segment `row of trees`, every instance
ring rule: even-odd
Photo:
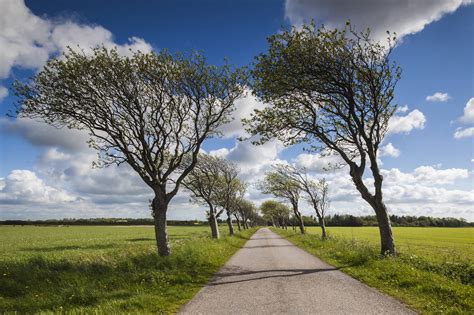
[[[361,196],[375,211],[381,237],[381,251],[385,254],[396,254],[389,215],[383,201],[382,186],[383,178],[379,169],[378,152],[388,128],[388,121],[397,108],[393,102],[395,86],[400,76],[400,70],[389,58],[391,48],[370,41],[370,32],[354,32],[349,24],[342,30],[330,30],[312,24],[277,33],[269,38],[269,50],[258,56],[251,72],[252,80],[248,80],[248,73],[242,69],[234,69],[227,64],[219,67],[208,64],[200,54],[185,56],[164,51],[147,53],[138,52],[129,57],[119,55],[115,49],[97,48],[90,54],[70,49],[61,57],[51,59],[28,83],[15,83],[16,93],[19,98],[18,112],[22,116],[41,120],[56,126],[85,130],[90,134],[90,146],[98,151],[98,166],[127,163],[153,191],[152,212],[154,217],[158,251],[160,255],[170,255],[166,223],[168,205],[197,164],[202,144],[205,140],[219,135],[219,128],[230,120],[235,103],[249,87],[258,98],[269,105],[245,120],[247,129],[259,145],[276,137],[286,145],[306,144],[308,150],[326,150],[339,155],[347,166],[355,186]],[[281,185],[280,181],[296,175],[282,168],[269,177],[263,191],[273,192],[273,185]],[[290,202],[294,215],[299,218],[301,233],[305,231],[297,205],[296,194],[281,196]],[[366,168],[370,168],[374,189],[367,188]],[[226,211],[232,207],[228,204],[221,205]],[[210,210],[210,216],[219,214]]]
[[[305,169],[299,169],[293,166],[283,164],[279,164],[273,167],[273,171],[267,173],[263,181],[258,185],[264,194],[271,194],[276,197],[281,199],[290,204],[294,216],[297,220],[301,234],[305,234],[305,229],[303,217],[299,209],[299,201],[302,196],[310,205],[314,210],[322,231],[322,238],[325,239],[327,235],[325,225],[325,214],[329,207],[328,185],[325,179],[316,180],[309,177]],[[282,207],[276,207],[277,210]],[[277,220],[277,216],[273,219]],[[276,209],[274,212],[278,212]]]
[[[222,158],[205,154],[200,154],[196,165],[183,182],[183,184],[191,193],[192,201],[199,204],[205,204],[208,208],[207,215],[213,238],[219,238],[218,219],[224,211],[227,216],[227,223],[230,235],[234,234],[232,222],[232,216],[236,221],[239,230],[248,228],[249,224],[254,225],[258,223],[259,217],[255,205],[250,201],[244,199],[247,185],[238,178],[238,169],[234,163]]]

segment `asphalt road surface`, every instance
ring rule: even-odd
[[[379,292],[363,284],[306,252],[266,228],[262,228],[254,234],[250,240],[245,244],[192,300],[181,309],[180,314],[415,314],[398,301]]]

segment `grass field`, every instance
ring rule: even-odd
[[[22,227],[0,226],[0,313],[15,311],[26,313],[45,311],[62,312],[92,312],[105,313],[128,312],[167,313],[175,311],[195,294],[230,256],[242,246],[255,230],[250,230],[232,237],[224,237],[218,241],[210,239],[209,227],[170,227],[169,230],[173,253],[171,257],[163,258],[156,255],[153,227],[90,227],[86,226],[56,227]]]
[[[320,229],[316,227],[307,227],[307,235],[301,235],[297,232],[272,229],[299,246],[365,283],[399,299],[411,307],[423,313],[473,314],[474,308],[474,228],[414,228],[402,227],[394,228],[394,233],[399,255],[395,258],[381,258],[379,254],[379,236],[377,227],[332,227],[328,228],[330,239],[326,241],[320,241]]]

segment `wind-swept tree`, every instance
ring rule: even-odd
[[[248,222],[253,220],[254,218],[255,220],[256,209],[255,205],[250,201],[248,200],[242,199],[236,204],[236,208],[235,215],[239,218],[237,219],[241,222],[243,229],[248,229]]]
[[[309,149],[318,150],[325,149],[338,154],[348,167],[351,178],[361,196],[374,210],[377,218],[381,239],[381,254],[396,254],[390,220],[383,200],[382,187],[383,178],[379,168],[378,155],[380,146],[387,132],[389,120],[397,108],[393,101],[395,87],[401,72],[398,66],[389,59],[394,38],[389,39],[389,48],[370,40],[370,31],[360,32],[353,31],[349,23],[341,30],[331,30],[311,24],[299,28],[283,31],[269,38],[269,51],[257,57],[253,75],[254,80],[253,91],[262,100],[271,105],[262,110],[258,110],[247,122],[248,130],[252,135],[260,135],[258,143],[262,143],[276,137],[288,145],[299,143],[310,143]],[[366,167],[370,168],[374,187],[370,190],[364,175]]]
[[[70,49],[61,57],[49,60],[42,70],[26,84],[16,82],[16,92],[19,97],[19,116],[42,120],[55,126],[86,130],[90,136],[90,146],[98,151],[98,166],[128,163],[152,190],[154,194],[151,206],[154,219],[158,253],[163,256],[170,254],[166,220],[166,215],[169,203],[177,193],[183,180],[195,166],[202,143],[207,139],[218,135],[218,128],[228,121],[236,100],[244,94],[245,74],[241,69],[233,70],[226,64],[220,67],[208,65],[203,57],[197,53],[190,56],[172,55],[166,51],[146,53],[136,52],[130,57],[121,56],[114,49],[96,48],[91,55]]]
[[[289,222],[290,210],[285,204],[278,202],[274,200],[267,200],[260,205],[260,210],[263,216],[263,218],[271,222],[273,226],[275,226],[283,228],[287,228],[288,222]]]
[[[221,177],[221,181],[218,186],[218,205],[224,209],[225,209],[227,217],[227,223],[230,235],[234,235],[234,229],[232,223],[232,216],[234,213],[236,206],[235,206],[238,201],[245,192],[246,188],[245,184],[239,180],[238,175],[238,169],[235,163],[226,160],[222,167],[221,171],[222,173]]]
[[[304,197],[308,203],[312,206],[315,211],[322,233],[322,240],[327,238],[325,223],[325,214],[329,206],[329,188],[325,179],[316,180],[308,176],[306,169],[299,169],[293,166],[281,164],[277,166],[277,169],[296,182],[304,193]]]
[[[292,210],[294,215],[297,219],[301,234],[305,234],[304,222],[298,206],[299,201],[301,192],[301,188],[298,182],[296,182],[286,171],[284,167],[283,169],[280,165],[274,166],[274,171],[268,172],[265,177],[258,185],[259,189],[266,194],[271,194],[276,197],[282,199],[291,204]]]
[[[183,185],[192,193],[191,197],[193,201],[200,204],[204,203],[209,207],[208,214],[208,219],[211,229],[211,234],[213,238],[219,238],[219,230],[217,220],[220,215],[224,210],[223,208],[219,211],[218,207],[220,186],[219,185],[223,183],[223,171],[225,168],[226,161],[221,158],[212,156],[205,154],[199,154],[197,163],[193,169],[188,175],[183,182]]]

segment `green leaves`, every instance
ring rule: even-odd
[[[229,121],[236,100],[244,95],[247,76],[245,69],[233,69],[227,62],[222,66],[209,65],[201,54],[195,52],[189,55],[171,54],[166,50],[148,53],[135,52],[129,57],[120,55],[116,50],[98,46],[91,54],[69,48],[63,56],[49,60],[45,67],[28,83],[17,82],[15,86],[19,100],[19,115],[45,121],[56,126],[83,129],[90,133],[89,145],[98,151],[98,166],[128,163],[151,188],[165,187],[171,176],[175,185],[170,194],[176,194],[179,184],[194,166],[201,145],[204,140],[219,135],[219,127]]]

